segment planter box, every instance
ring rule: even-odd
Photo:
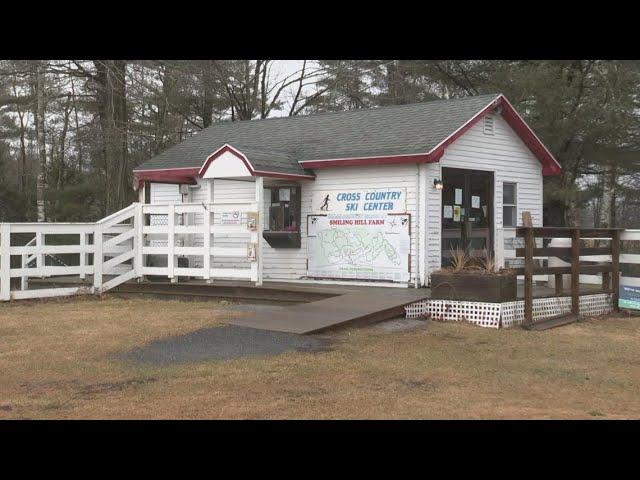
[[[517,278],[515,274],[498,274],[456,273],[449,272],[445,273],[432,273],[431,278],[431,299],[459,300],[500,303],[504,302],[515,301],[517,297]]]

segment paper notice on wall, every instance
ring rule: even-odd
[[[457,205],[456,204],[453,208],[453,219],[455,222],[459,222],[460,221],[461,211],[461,207]]]
[[[247,229],[250,231],[255,231],[257,230],[258,218],[258,212],[247,212]]]
[[[453,206],[449,205],[445,205],[443,209],[443,218],[448,219],[452,219],[453,217]]]
[[[455,199],[454,203],[458,205],[461,205],[462,203],[462,198],[463,190],[461,189],[456,188],[455,191]]]
[[[241,225],[241,215],[239,211],[234,211],[232,212],[222,212],[221,217],[221,224],[226,225]]]
[[[279,201],[290,201],[290,189],[288,188],[280,188],[279,191]]]
[[[480,197],[478,196],[472,196],[472,208],[480,208]]]
[[[247,243],[247,260],[252,261],[256,261],[257,257],[257,244],[255,243]]]

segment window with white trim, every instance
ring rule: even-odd
[[[505,182],[503,185],[503,227],[508,228],[513,228],[517,227],[517,183],[509,183]]]

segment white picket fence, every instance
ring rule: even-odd
[[[95,223],[0,223],[0,300],[39,298],[105,292],[129,280],[147,275],[156,275],[175,280],[180,276],[194,277],[210,281],[217,279],[232,279],[252,281],[259,285],[262,281],[262,263],[259,234],[262,229],[257,202],[241,204],[203,204],[151,205],[136,203]],[[93,283],[78,287],[29,288],[29,278],[50,278],[76,275],[82,280],[92,275]],[[251,246],[256,255],[247,268],[212,268],[211,257],[239,258],[246,259]],[[225,225],[220,222],[221,213],[239,212],[239,224]],[[198,266],[180,267],[176,259],[187,256],[192,259],[199,258]],[[149,256],[165,259],[166,266],[147,266]],[[247,223],[249,211],[258,219],[254,229],[249,229]],[[79,261],[69,266],[58,257],[78,256]],[[24,239],[25,234],[33,237],[25,244],[15,245],[15,238],[20,236]],[[228,235],[243,239],[236,246],[229,246]],[[216,238],[225,239],[222,246],[216,245]],[[151,217],[165,220],[161,222],[150,222]],[[55,237],[55,244],[46,242],[49,237]],[[20,278],[19,284],[11,281]]]

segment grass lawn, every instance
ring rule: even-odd
[[[102,418],[107,419],[188,418],[640,418],[640,317],[598,318],[544,332],[528,332],[518,329],[494,330],[460,324],[427,322],[413,330],[390,332],[377,327],[336,332],[332,351],[312,353],[293,352],[269,357],[256,357],[160,367],[128,363],[113,358],[117,354],[156,339],[219,324],[232,313],[221,308],[220,303],[143,299],[122,299],[107,296],[103,299],[83,298],[0,305],[0,419],[35,418]]]

